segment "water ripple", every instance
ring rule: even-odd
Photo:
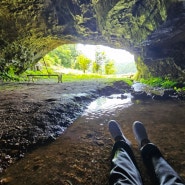
[[[88,119],[92,119],[97,118],[103,115],[110,115],[108,114],[114,115],[115,112],[119,110],[122,110],[132,105],[133,104],[131,100],[131,98],[132,98],[130,93],[126,93],[124,94],[114,94],[110,96],[106,97],[101,97],[97,99],[90,104],[85,111],[82,116],[85,116],[87,120]]]

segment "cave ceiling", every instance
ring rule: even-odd
[[[50,51],[63,44],[79,43],[90,44],[99,44],[127,50],[134,54],[136,58],[136,64],[141,77],[158,76],[175,78],[180,79],[184,79],[185,69],[185,1],[181,0],[31,0],[27,1],[23,0],[1,0],[0,5],[0,31],[0,72],[7,71],[12,65],[18,75],[20,74]]]

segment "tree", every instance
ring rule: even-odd
[[[61,60],[61,65],[67,68],[71,68],[74,64],[75,60],[78,55],[78,51],[76,49],[76,45],[72,44],[68,44],[70,45],[63,45],[57,48],[56,53]]]
[[[100,73],[102,69],[102,65],[103,65],[106,59],[106,57],[105,52],[102,52],[97,49],[95,53],[95,62],[93,64],[93,72],[94,70],[97,74],[99,72]]]
[[[76,45],[72,44],[67,44],[69,45],[63,45],[58,47],[50,52],[44,57],[45,61],[48,61],[46,62],[51,64],[49,65],[60,65],[67,68],[71,68],[74,64],[75,60],[78,55],[78,51],[76,49]]]
[[[48,66],[46,67],[51,67],[54,63],[55,65],[60,63],[61,59],[56,55],[51,55],[50,53],[46,55],[40,60],[40,64],[41,62],[42,64]]]
[[[93,73],[98,73],[98,70],[99,72],[101,67],[95,60],[92,65],[92,69]]]
[[[114,61],[112,60],[108,60],[105,64],[105,74],[110,75],[110,74],[114,74],[115,72],[115,68]]]
[[[82,54],[81,54],[77,56],[76,60],[79,65],[80,69],[83,70],[84,74],[85,73],[89,66],[91,62],[91,60]]]

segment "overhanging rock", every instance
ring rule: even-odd
[[[0,71],[5,72],[12,68],[18,75],[34,64],[47,53],[58,46],[64,44],[76,43],[97,44],[107,45],[112,47],[125,49],[140,57],[146,69],[140,71],[139,77],[150,75],[157,76],[170,76],[173,78],[184,78],[185,55],[184,51],[185,41],[184,31],[185,27],[184,2],[176,0],[127,0],[59,0],[52,1],[50,0],[29,0],[29,3],[22,0],[9,0],[11,1],[2,0],[0,4],[0,19],[1,23],[0,46],[1,51],[0,56]],[[165,66],[171,65],[166,70],[162,75],[160,66],[163,62]],[[177,74],[170,75],[172,66],[176,66]],[[139,68],[139,63],[136,62]]]

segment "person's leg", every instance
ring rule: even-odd
[[[134,155],[130,147],[130,143],[124,136],[118,123],[113,120],[109,122],[109,129],[111,134],[115,141],[112,152],[112,165],[109,180],[109,185],[142,185],[142,180],[135,160]]]
[[[143,161],[150,175],[153,181],[154,179],[158,184],[163,185],[184,185],[184,184],[179,176],[174,170],[167,162],[162,155],[159,149],[153,143],[152,144],[148,138],[145,127],[144,126],[141,122],[137,121],[133,123],[133,129],[136,139],[138,142],[141,148],[140,148]]]

